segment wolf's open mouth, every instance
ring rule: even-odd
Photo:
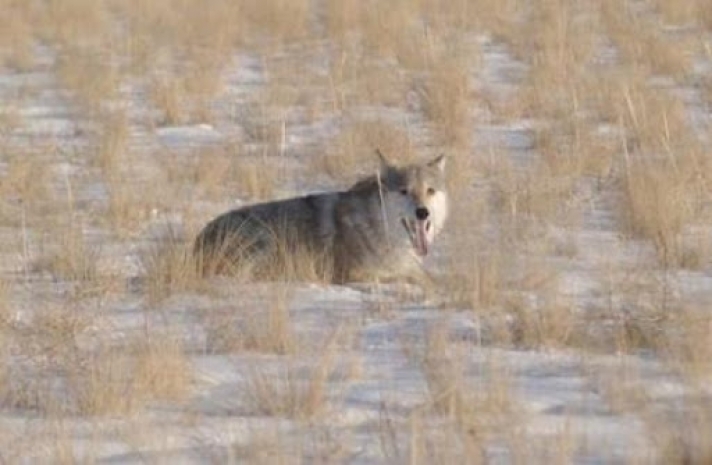
[[[418,220],[401,218],[401,222],[409,237],[416,252],[420,256],[427,256],[429,245],[427,235],[431,226],[431,222],[428,220]]]

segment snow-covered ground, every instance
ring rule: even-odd
[[[248,199],[203,200],[189,210],[171,207],[194,198],[190,187],[148,208],[126,240],[116,240],[94,216],[108,198],[107,188],[75,153],[92,144],[95,123],[78,108],[50,71],[0,73],[0,104],[20,122],[3,131],[1,150],[46,146],[46,161],[57,197],[71,202],[85,240],[97,250],[95,266],[115,283],[102,291],[79,296],[77,288],[35,265],[44,252],[41,225],[24,223],[22,199],[2,198],[2,213],[17,220],[0,231],[4,246],[2,269],[9,281],[5,297],[9,324],[18,327],[46,309],[68,308],[97,322],[83,330],[76,345],[87,350],[99,340],[119,340],[156,331],[178,337],[189,362],[190,392],[182,401],[156,401],[127,415],[83,416],[32,408],[33,400],[0,405],[0,462],[40,463],[72,459],[111,463],[471,463],[643,463],[663,461],[651,423],[686,432],[689,411],[710,409],[710,383],[691,383],[648,350],[585,350],[575,347],[529,347],[494,343],[493,329],[478,310],[450,300],[439,290],[431,295],[404,284],[331,286],[322,284],[238,283],[227,278],[213,278],[207,292],[180,290],[163,299],[151,299],[144,288],[142,254],[171,229],[187,236],[192,227]],[[124,183],[140,191],[166,168],[151,156],[160,151],[178,164],[193,151],[234,144],[253,155],[262,151],[261,141],[251,141],[241,115],[267,81],[260,59],[243,53],[224,69],[225,93],[214,107],[215,121],[146,128],[147,111],[140,82],[124,86],[115,104],[126,109],[129,129]],[[602,307],[610,297],[601,270],[612,270],[607,278],[617,280],[654,253],[649,244],[622,237],[615,223],[615,198],[591,181],[578,184],[571,206],[582,211],[582,220],[575,230],[554,224],[541,227],[541,234],[576,251],[546,258],[559,272],[552,292],[582,311]],[[345,121],[355,118],[406,121],[414,140],[428,141],[428,128],[417,110],[364,107],[345,115],[335,112],[309,122],[296,109],[277,118],[284,126],[279,149],[261,159],[293,174],[273,191],[276,198],[332,188],[339,182],[307,174],[310,152],[338,133]],[[522,119],[503,123],[489,116],[484,108],[472,109],[473,151],[506,153],[517,172],[526,172],[535,153],[534,130],[540,122]],[[474,90],[492,99],[505,99],[520,82],[527,66],[513,58],[504,45],[484,36],[477,39],[482,53],[470,76]],[[259,326],[272,307],[284,305],[295,349],[276,354],[248,348],[225,350],[219,329],[236,338],[245,336],[243,320],[255,317]],[[653,271],[651,280],[706,307],[712,303],[712,274],[704,267],[699,271]],[[303,415],[300,405],[290,414],[266,413],[254,397],[255,379],[267,375],[276,396],[296,395],[298,405],[324,396],[317,412]],[[23,350],[9,341],[2,384],[22,384]],[[468,189],[488,193],[488,179],[477,178]],[[692,444],[710,442],[693,431],[682,435]],[[52,360],[47,370],[33,374],[53,381]],[[44,391],[44,396],[63,396],[61,387]],[[7,176],[8,164],[0,160],[0,174]],[[696,119],[710,118],[698,107]],[[447,257],[432,262],[437,271]],[[36,150],[25,155],[41,159]]]

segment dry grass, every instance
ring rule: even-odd
[[[129,148],[128,144],[129,136],[129,123],[126,111],[119,110],[111,112],[107,112],[100,120],[102,120],[101,131],[98,137],[98,156],[91,158],[97,162],[99,167],[107,180],[111,180],[121,169],[126,162],[126,155]]]
[[[509,347],[545,348],[578,346],[581,342],[577,326],[581,323],[575,302],[561,295],[560,272],[551,262],[554,257],[572,258],[577,255],[576,244],[567,242],[566,238],[548,237],[547,228],[552,224],[560,224],[564,227],[577,227],[579,214],[571,199],[573,181],[567,176],[562,178],[548,171],[545,167],[522,174],[515,172],[510,164],[497,162],[486,166],[490,186],[466,197],[452,206],[453,216],[450,225],[453,235],[448,246],[452,248],[449,275],[442,280],[448,296],[456,305],[471,309],[483,327],[480,334],[481,342]],[[569,201],[572,206],[561,204]]]
[[[126,183],[124,177],[112,174],[107,183],[108,204],[106,208],[106,213],[103,218],[105,223],[109,225],[113,234],[120,238],[133,237],[138,229],[139,231],[149,218],[152,211],[160,205],[152,203],[153,197],[152,186],[144,186],[140,189],[133,185]],[[130,169],[126,176],[130,174]]]
[[[168,228],[165,233],[155,238],[141,256],[141,262],[147,295],[152,302],[159,301],[177,292],[197,289],[199,283],[199,276],[196,264],[192,259],[190,246],[185,241],[180,232],[172,228]]]
[[[221,353],[240,352],[244,351],[272,353],[281,355],[294,353],[297,347],[297,338],[294,332],[294,323],[290,315],[289,306],[290,298],[288,289],[281,289],[277,292],[263,293],[257,292],[254,298],[258,303],[252,305],[245,302],[243,308],[237,309],[229,308],[224,311],[214,310],[205,310],[203,317],[203,322],[207,335],[207,345],[210,352]]]
[[[100,319],[76,306],[39,308],[32,319],[26,323],[16,322],[4,326],[3,338],[12,350],[21,357],[22,363],[5,367],[2,388],[3,405],[18,409],[33,409],[44,415],[110,415],[131,413],[156,400],[177,400],[187,393],[190,380],[190,371],[180,341],[157,333],[148,338],[129,339],[114,343],[94,339],[96,329],[102,324]]]
[[[333,396],[340,386],[332,386],[348,382],[347,374],[342,373],[337,369],[336,358],[342,340],[346,333],[338,327],[313,355],[312,361],[306,366],[300,361],[289,359],[276,365],[254,364],[248,363],[243,372],[244,382],[241,397],[245,409],[252,414],[284,417],[304,420],[326,413]]]
[[[257,415],[263,415],[302,419],[309,418],[323,411],[326,406],[325,389],[331,367],[324,364],[329,361],[325,359],[318,362],[317,366],[305,374],[303,371],[291,366],[280,368],[276,372],[268,371],[261,367],[252,366],[246,372],[246,381],[242,393],[247,412]]]
[[[34,42],[33,44],[32,14],[27,8],[22,8],[22,6],[10,1],[4,1],[0,6],[1,11],[13,18],[3,30],[0,36],[0,66],[9,68],[15,70],[22,71],[31,69],[34,64],[35,59],[33,51]]]
[[[195,241],[194,258],[201,276],[208,277],[220,274],[229,275],[240,281],[251,281],[313,282],[324,283],[333,281],[333,262],[331,251],[314,249],[310,244],[300,238],[304,231],[297,231],[287,224],[281,224],[272,228],[257,225],[262,229],[245,235],[240,229],[223,231],[213,231],[214,235],[201,236]],[[255,224],[242,223],[241,228],[254,228]]]
[[[381,447],[389,460],[407,460],[411,463],[446,463],[452,460],[475,464],[486,463],[488,446],[495,443],[501,444],[512,454],[520,454],[524,457],[534,458],[521,441],[525,438],[517,426],[526,421],[526,416],[520,405],[508,370],[493,357],[479,362],[477,369],[480,375],[476,384],[468,381],[466,373],[473,368],[466,352],[472,348],[453,339],[446,319],[433,324],[427,329],[423,352],[406,345],[407,354],[420,366],[427,388],[427,399],[425,403],[411,412],[406,423],[400,423],[391,417],[387,406],[382,407],[381,424]],[[406,440],[400,439],[400,435],[406,436]]]
[[[621,217],[628,230],[653,242],[663,265],[694,266],[694,257],[700,251],[689,250],[682,240],[682,235],[694,226],[703,211],[709,164],[696,136],[691,132],[682,102],[646,87],[626,87],[622,93],[626,103],[626,112],[622,117],[630,140],[623,149],[625,164],[622,176],[623,200]]]
[[[265,431],[255,431],[250,433],[246,441],[242,438],[231,445],[224,454],[217,453],[209,457],[211,463],[231,463],[244,461],[252,464],[267,465],[278,463],[338,463],[352,459],[355,455],[345,449],[344,444],[348,439],[349,435],[335,430],[328,425],[323,425],[306,422],[292,429],[279,427]]]
[[[179,409],[192,389],[191,358],[183,336],[157,332],[122,333],[105,318],[105,310],[135,305],[149,319],[170,299],[221,299],[225,291],[257,280],[323,283],[330,277],[321,257],[280,240],[272,257],[231,259],[232,277],[203,279],[191,251],[193,233],[208,214],[235,200],[255,202],[331,185],[341,187],[376,168],[375,147],[397,162],[411,162],[415,153],[448,153],[452,204],[443,275],[436,280],[448,307],[455,306],[479,325],[477,345],[454,340],[447,326],[448,313],[406,350],[422,375],[426,396],[416,409],[393,409],[384,400],[378,432],[382,457],[397,463],[488,463],[493,445],[504,449],[513,462],[568,463],[578,456],[578,438],[565,428],[533,447],[509,367],[493,358],[472,371],[473,353],[488,347],[554,352],[573,349],[594,360],[601,352],[633,358],[646,353],[695,395],[710,376],[709,321],[703,304],[687,296],[686,279],[706,280],[712,255],[709,134],[697,96],[712,102],[712,81],[699,63],[709,61],[712,11],[707,0],[582,1],[568,0],[326,1],[291,0],[129,1],[53,0],[43,3],[0,0],[0,12],[10,20],[0,31],[0,68],[4,69],[0,98],[0,219],[7,257],[0,288],[0,407],[58,419],[49,436],[54,460],[69,462],[94,459],[77,448],[67,419],[109,415],[121,423],[162,402]],[[339,388],[352,379],[341,371],[343,333],[308,349],[288,291],[231,296],[222,309],[211,307],[198,314],[210,356],[240,356],[241,401],[246,413],[292,420],[311,430],[231,448],[234,457],[257,462],[340,461],[349,455],[330,413],[340,411]],[[623,366],[595,380],[611,410],[643,418],[655,460],[666,463],[707,463],[711,423],[692,395],[661,411],[634,367]],[[226,136],[227,143],[192,148],[161,146],[156,127],[207,123]],[[506,131],[526,120],[531,147],[482,151],[473,134]],[[400,303],[374,299],[363,303],[366,324],[395,324],[404,319]],[[593,260],[586,234],[615,236],[621,250],[601,250],[607,260]],[[154,227],[165,217],[182,226],[153,237]],[[507,75],[511,59],[525,65],[522,78]],[[64,113],[67,100],[72,105],[71,124],[63,127]],[[616,221],[597,223],[601,209]],[[13,282],[20,261],[22,286]],[[572,279],[585,287],[578,297]],[[2,450],[0,460],[15,460]]]
[[[644,4],[635,4],[628,2],[606,1],[602,3],[602,13],[605,29],[620,51],[623,59],[640,67],[647,73],[672,77],[676,79],[682,79],[688,75],[691,69],[691,62],[687,44],[683,41],[665,37],[665,33],[660,30]],[[679,4],[674,9],[678,12],[684,11],[684,6]],[[667,9],[667,16],[671,10]]]
[[[36,272],[47,272],[55,279],[73,282],[94,283],[98,278],[98,273],[96,265],[100,252],[100,248],[88,244],[79,225],[68,224],[70,225],[60,226],[57,231],[47,231],[45,238],[46,242],[42,247],[43,251],[42,255],[34,259],[31,268]]]
[[[67,48],[58,59],[57,70],[58,76],[66,87],[75,94],[75,100],[89,111],[100,111],[103,105],[109,102],[117,96],[119,79],[110,59],[103,50],[99,50],[76,48]]]
[[[189,119],[186,108],[186,103],[183,96],[184,92],[181,81],[170,77],[157,77],[151,80],[150,89],[150,99],[161,114],[158,124],[163,125],[179,125],[187,123]]]
[[[154,337],[147,340],[141,338],[135,341],[130,341],[123,347],[100,346],[90,353],[81,354],[78,359],[72,361],[68,378],[68,388],[75,403],[74,409],[81,415],[123,415],[142,410],[147,403],[158,400],[174,402],[180,400],[188,393],[190,381],[190,368],[180,342],[168,337]]]
[[[31,216],[42,213],[47,202],[50,191],[47,186],[51,178],[46,161],[41,160],[38,153],[22,151],[14,156],[8,157],[5,176],[0,179],[0,191],[5,200],[20,205],[31,213]],[[18,214],[6,218],[10,223],[18,224]]]
[[[280,171],[275,168],[265,168],[266,159],[261,159],[258,157],[253,159],[241,158],[235,160],[233,168],[231,172],[234,173],[233,181],[235,183],[239,193],[249,199],[255,201],[268,199],[273,197],[280,183]]]
[[[693,386],[702,387],[712,372],[712,364],[710,350],[710,341],[709,330],[712,320],[703,309],[683,305],[679,307],[673,307],[671,316],[665,321],[668,326],[660,329],[661,335],[655,341],[655,346],[662,357],[670,367],[686,379],[691,381]]]
[[[708,463],[712,460],[712,444],[708,441],[712,430],[712,420],[709,416],[708,409],[703,406],[698,405],[693,401],[683,405],[680,412],[676,412],[666,415],[658,415],[652,414],[646,417],[646,426],[655,442],[657,456],[660,462],[678,465],[689,464],[700,465]]]
[[[654,162],[637,161],[630,163],[629,171],[635,170],[635,174],[627,174],[624,183],[624,194],[622,206],[625,210],[620,213],[631,234],[651,240],[655,247],[661,262],[665,266],[697,268],[701,262],[699,254],[705,248],[698,248],[700,244],[685,244],[682,235],[686,228],[697,218],[701,208],[701,197],[702,193],[696,185],[695,173],[683,173],[667,162]]]
[[[269,157],[251,153],[237,142],[196,148],[189,153],[177,157],[175,153],[169,150],[163,151],[157,158],[165,177],[155,196],[157,205],[168,208],[173,208],[171,195],[185,198],[186,203],[204,199],[223,202],[239,199],[253,202],[273,198],[283,180],[283,169],[273,166]],[[171,193],[166,199],[166,192]],[[191,206],[186,205],[186,211]]]
[[[314,157],[309,170],[316,175],[328,174],[331,178],[344,182],[355,182],[359,177],[374,173],[378,166],[378,159],[375,153],[376,148],[397,163],[405,163],[414,161],[413,144],[407,129],[382,121],[365,121],[352,124],[342,130],[337,138],[329,143],[329,149]]]
[[[216,98],[220,95],[222,88],[221,74],[223,63],[217,61],[218,59],[212,56],[206,58],[201,55],[195,58],[196,63],[185,69],[171,63],[166,64],[156,70],[151,78],[148,89],[151,101],[159,114],[156,124],[160,126],[169,126],[200,123],[208,123],[214,120],[211,107]]]
[[[698,0],[685,0],[676,2],[667,0],[656,0],[651,2],[659,13],[666,24],[684,26],[689,26],[694,24],[697,20],[697,15],[704,11],[703,3]]]
[[[430,74],[424,84],[418,87],[418,92],[420,99],[423,113],[433,124],[438,135],[437,142],[439,146],[458,148],[466,147],[470,140],[470,125],[469,110],[471,103],[466,60],[461,62],[454,58],[440,59],[431,65]]]

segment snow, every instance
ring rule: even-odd
[[[209,124],[201,124],[190,126],[179,126],[161,127],[156,130],[156,135],[159,143],[169,148],[174,148],[196,146],[204,146],[219,143],[223,138],[222,134]]]
[[[107,463],[202,463],[206,460],[240,459],[240,451],[253,437],[275,439],[289,450],[317,451],[335,441],[351,463],[377,463],[387,461],[379,444],[385,404],[400,436],[408,433],[410,414],[424,406],[430,394],[419,359],[426,350],[429,331],[444,323],[447,337],[463,366],[454,369],[462,377],[466,393],[495,395],[505,387],[517,413],[511,417],[528,435],[527,442],[546,444],[562,435],[572,438],[574,463],[622,463],[633,457],[649,457],[651,448],[642,420],[636,415],[613,408],[605,390],[644,390],[651,408],[665,408],[689,393],[686,387],[659,361],[642,355],[581,353],[573,349],[528,350],[490,347],[483,343],[483,328],[476,311],[441,307],[439,298],[424,298],[418,289],[404,285],[352,286],[271,283],[239,284],[217,277],[212,284],[220,292],[209,296],[186,293],[173,295],[155,306],[134,292],[124,296],[108,295],[99,305],[114,338],[121,338],[149,327],[179,333],[188,346],[193,379],[192,396],[183,404],[154,406],[128,419],[107,418],[67,419],[37,418],[33,412],[3,408],[0,413],[0,444],[18,437],[31,444],[22,461],[45,462],[56,452],[51,445],[59,437],[67,437],[75,455]],[[260,370],[278,375],[286,360],[305,365],[317,362],[325,341],[340,328],[357,334],[353,341],[335,343],[334,373],[327,384],[327,407],[322,418],[335,438],[292,420],[252,414],[244,405],[245,368],[257,364]],[[200,319],[223,308],[237,313],[269,307],[269,296],[284,293],[296,337],[313,352],[278,356],[212,353]],[[583,228],[575,237],[577,255],[567,263],[558,285],[561,294],[574,298],[583,309],[600,294],[600,283],[594,274],[607,259],[623,265],[634,262],[646,251],[631,241],[622,241],[613,227],[611,200],[595,198],[584,215]],[[76,134],[76,121],[58,92],[50,92],[18,108],[24,125],[12,134],[17,139],[36,137],[69,137]],[[509,55],[504,46],[483,38],[483,69],[477,77],[482,92],[506,95],[523,75],[524,66]],[[525,161],[533,148],[532,122],[522,121],[515,124],[478,123],[474,129],[477,148],[505,147],[517,161]],[[224,141],[238,130],[234,127],[205,124],[158,127],[153,134],[136,135],[151,138],[153,143],[173,149],[210,146]],[[264,83],[264,73],[258,59],[247,55],[235,57],[226,77],[228,100],[246,98]],[[128,288],[141,271],[136,259],[140,243],[128,248],[118,244],[103,244],[102,258],[118,264],[113,268]],[[284,142],[294,150],[317,137],[327,138],[337,131],[339,122],[330,119],[289,129]],[[712,276],[704,272],[681,272],[678,276],[679,292],[698,295],[701,303],[712,304]],[[0,77],[0,89],[20,85],[49,87],[57,84],[44,73]],[[417,115],[403,115],[399,110],[366,107],[356,116],[418,121]],[[495,463],[509,463],[511,457],[502,444],[495,439],[486,445],[486,455]],[[157,237],[156,229],[171,222],[180,225],[181,218],[154,217],[142,235],[144,240]],[[629,380],[621,376],[613,388],[600,379],[617,371],[637,374]],[[84,192],[87,197],[106,198],[105,189],[96,184]],[[82,168],[67,161],[56,168],[71,174]],[[308,383],[303,371],[297,369],[299,382]],[[447,358],[439,365],[446,370],[452,362]],[[101,241],[101,233],[87,235]],[[25,301],[29,308],[36,299]]]

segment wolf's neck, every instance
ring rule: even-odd
[[[352,192],[371,191],[377,191],[380,187],[380,189],[385,190],[384,180],[376,175],[373,175],[362,179],[358,181],[348,190]]]

